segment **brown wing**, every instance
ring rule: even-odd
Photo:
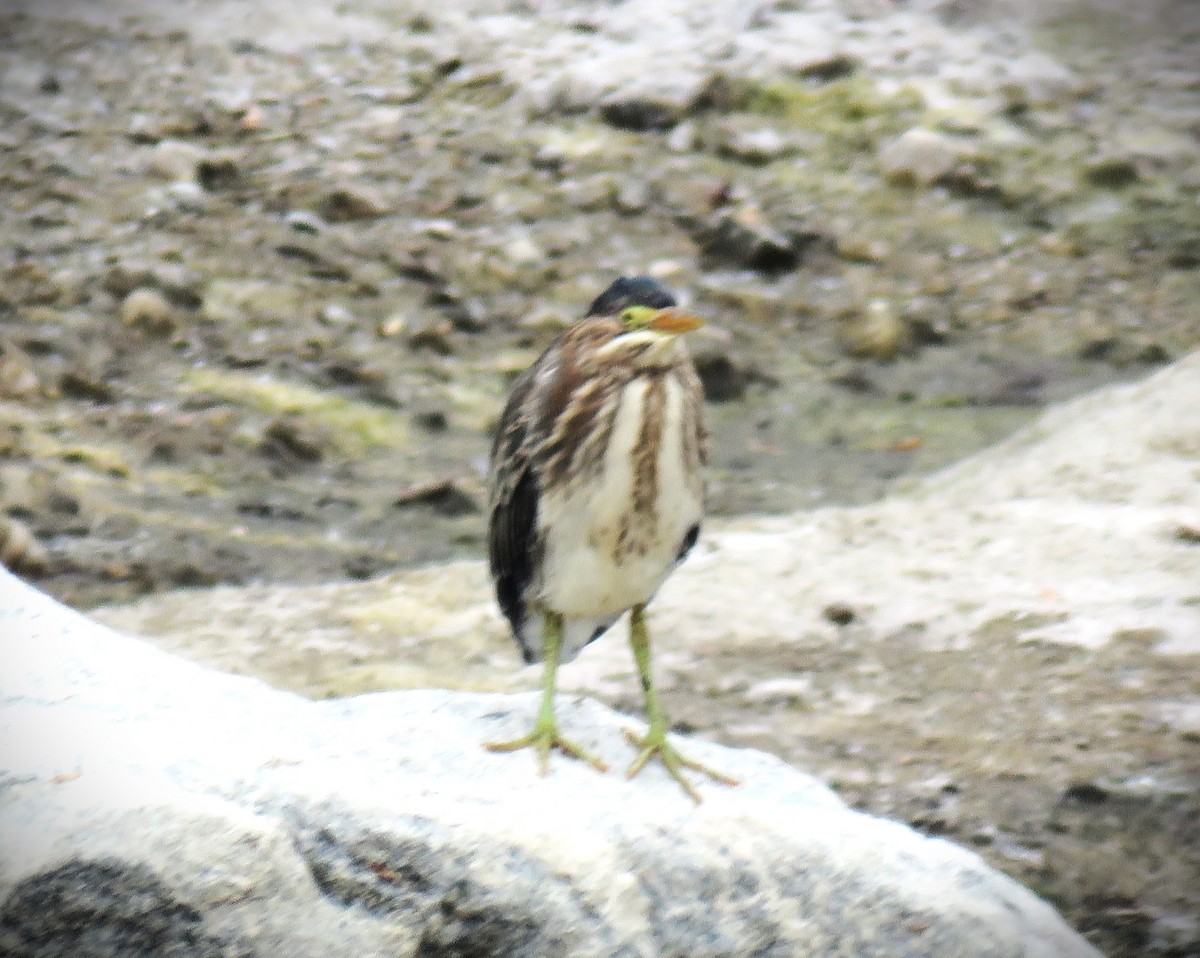
[[[537,363],[517,380],[505,406],[492,450],[490,472],[489,563],[499,605],[519,642],[528,607],[527,593],[536,573],[540,555],[537,527],[539,489],[531,465],[525,406],[538,367]]]

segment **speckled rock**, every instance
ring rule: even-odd
[[[550,777],[537,776],[530,756],[488,754],[479,743],[519,732],[531,718],[535,699],[425,691],[316,703],[187,662],[99,626],[0,572],[0,750],[6,765],[0,808],[0,950],[7,954],[392,955],[560,956],[773,955],[1087,956],[1097,954],[1042,901],[959,847],[850,810],[823,785],[764,754],[690,742],[693,754],[743,779],[738,788],[704,787],[705,803],[695,807],[658,768],[632,781],[556,757]],[[559,714],[566,729],[615,764],[629,760],[618,717],[595,702],[563,698]]]

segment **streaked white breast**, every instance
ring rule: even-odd
[[[673,568],[679,545],[689,528],[701,519],[703,490],[701,477],[685,463],[683,438],[685,399],[683,388],[673,374],[665,378],[663,432],[657,455],[658,495],[652,520],[628,519],[633,507],[632,451],[641,433],[647,390],[646,380],[634,380],[623,392],[600,473],[558,494],[545,494],[540,505],[540,521],[547,531],[541,601],[567,618],[604,618],[649,600]],[[631,526],[625,545],[635,540],[637,548],[618,549],[622,526]]]

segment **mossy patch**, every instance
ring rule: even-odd
[[[411,440],[407,422],[393,410],[348,399],[306,386],[263,376],[250,376],[213,370],[195,370],[184,375],[183,390],[194,393],[207,393],[272,414],[292,414],[303,418],[330,431],[336,442],[343,447],[407,447]]]
[[[809,82],[778,78],[759,83],[741,82],[730,95],[736,108],[824,135],[834,144],[868,146],[885,136],[896,135],[921,120],[925,112],[924,100],[916,90],[904,87],[890,92],[866,76],[852,75],[827,83]]]

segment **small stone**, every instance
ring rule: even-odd
[[[69,370],[64,372],[60,380],[59,388],[62,395],[67,397],[95,402],[111,402],[113,398],[113,391],[109,384],[81,370]]]
[[[1171,251],[1168,262],[1171,267],[1177,269],[1195,269],[1200,266],[1200,234],[1186,237],[1176,242]]]
[[[870,300],[862,309],[852,309],[841,315],[838,333],[839,342],[849,355],[883,361],[895,358],[906,344],[908,338],[906,327],[889,300],[878,298]]]
[[[693,350],[692,355],[704,392],[705,399],[714,404],[738,400],[744,396],[750,383],[759,377],[753,366],[734,358],[723,344],[707,342]]]
[[[745,204],[733,210],[720,210],[699,223],[695,233],[695,238],[705,257],[712,265],[722,263],[769,272],[781,272],[795,268],[799,263],[803,250],[808,244],[806,236],[795,239],[774,227],[759,208],[751,204]]]
[[[287,225],[292,229],[301,232],[317,235],[324,230],[325,224],[322,219],[309,211],[301,210],[292,210],[287,213],[284,219]]]
[[[890,248],[885,241],[868,236],[856,235],[839,239],[836,242],[836,252],[839,257],[850,262],[865,263],[879,263],[885,261],[890,255]]]
[[[416,425],[428,432],[435,433],[445,432],[449,427],[449,417],[446,411],[440,408],[429,408],[415,411],[413,415],[413,420]]]
[[[420,232],[432,238],[443,240],[451,240],[457,237],[461,232],[454,220],[444,219],[432,219],[420,223],[419,228]]]
[[[529,236],[519,236],[504,246],[502,252],[506,260],[510,263],[517,266],[533,266],[544,262],[546,257],[544,252]]]
[[[845,52],[825,52],[821,50],[813,53],[809,59],[793,64],[792,71],[800,78],[830,82],[853,74],[859,67],[859,61],[852,55]]]
[[[1090,161],[1084,168],[1084,175],[1088,182],[1099,187],[1111,189],[1118,189],[1133,184],[1141,178],[1138,167],[1132,159],[1121,157],[1103,157]]]
[[[687,102],[651,95],[626,94],[611,95],[601,104],[600,113],[603,120],[616,128],[638,132],[649,132],[667,130],[675,126],[682,118],[687,107]]]
[[[695,149],[697,141],[697,131],[694,123],[688,122],[679,124],[671,130],[666,139],[667,148],[674,153],[687,153]]]
[[[792,146],[786,138],[774,128],[756,128],[732,130],[727,133],[718,145],[718,151],[736,160],[753,165],[764,165],[785,155],[791,151]]]
[[[161,178],[172,181],[190,180],[195,177],[197,165],[206,152],[193,144],[177,140],[166,139],[159,142],[152,150],[147,166],[148,172]]]
[[[339,303],[328,303],[321,307],[318,316],[320,322],[325,325],[334,326],[348,326],[354,323],[355,319],[354,314],[346,307]]]
[[[802,676],[795,678],[784,677],[761,680],[749,686],[743,694],[745,701],[773,705],[802,705],[813,695],[813,681],[810,677]]]
[[[468,296],[451,286],[445,286],[431,292],[428,297],[428,304],[438,310],[452,325],[455,330],[473,334],[484,332],[489,327],[490,315],[487,307],[481,299]]]
[[[0,514],[0,564],[17,573],[35,575],[45,571],[49,562],[49,554],[43,545],[37,541],[29,527],[19,520]]]
[[[1194,523],[1181,523],[1177,524],[1174,530],[1174,537],[1177,541],[1191,545],[1200,545],[1200,522]]]
[[[293,417],[282,417],[270,422],[264,430],[259,449],[264,455],[277,460],[294,464],[319,462],[323,457],[325,442],[309,425]]]
[[[170,184],[165,191],[165,195],[176,208],[190,212],[202,212],[205,207],[206,198],[204,189],[198,183],[188,180],[181,180]]]
[[[105,274],[101,281],[101,287],[106,292],[122,300],[138,287],[153,285],[155,280],[154,274],[148,267],[132,264],[121,263],[112,266]]]
[[[171,334],[175,327],[174,309],[164,295],[156,289],[149,287],[140,287],[130,292],[122,303],[120,311],[122,323],[126,326],[159,335]]]
[[[1110,792],[1099,784],[1088,781],[1080,781],[1069,784],[1062,795],[1065,800],[1082,805],[1093,806],[1105,803],[1110,796]]]
[[[417,484],[401,491],[393,503],[397,508],[411,508],[415,506],[429,507],[441,515],[452,517],[479,512],[479,506],[473,497],[464,488],[461,480],[454,478],[445,478]]]
[[[235,186],[241,176],[237,161],[232,154],[221,153],[203,156],[195,165],[195,181],[208,192],[215,192]]]
[[[22,350],[13,344],[0,341],[0,398],[17,399],[28,397],[40,393],[41,385],[31,358]]]
[[[414,328],[408,338],[408,345],[415,350],[428,350],[440,355],[450,355],[453,351],[453,345],[450,337],[454,326],[449,320],[442,318],[429,320]]]
[[[887,180],[897,186],[929,186],[948,175],[965,159],[969,158],[971,152],[963,142],[944,134],[920,127],[911,129],[881,148],[878,158],[880,169]]]
[[[935,345],[943,345],[950,340],[952,324],[950,309],[948,305],[936,299],[926,296],[916,296],[905,305],[902,315],[902,320],[913,343],[920,346]]]
[[[319,213],[328,222],[336,223],[376,219],[385,215],[390,211],[383,199],[375,193],[363,187],[350,188],[345,187],[333,190],[326,195],[319,204]]]
[[[406,316],[399,313],[395,313],[379,321],[375,327],[377,336],[381,338],[391,338],[400,335],[406,331],[408,327],[408,321]]]
[[[854,622],[857,617],[854,609],[850,606],[844,603],[837,602],[827,605],[822,611],[822,615],[829,621],[838,626],[846,626]]]
[[[684,262],[674,259],[659,259],[650,263],[646,270],[646,274],[666,283],[678,284],[687,276],[687,266]]]
[[[644,180],[627,178],[622,180],[613,198],[613,205],[617,212],[627,216],[642,213],[651,205],[652,199],[651,188]]]

